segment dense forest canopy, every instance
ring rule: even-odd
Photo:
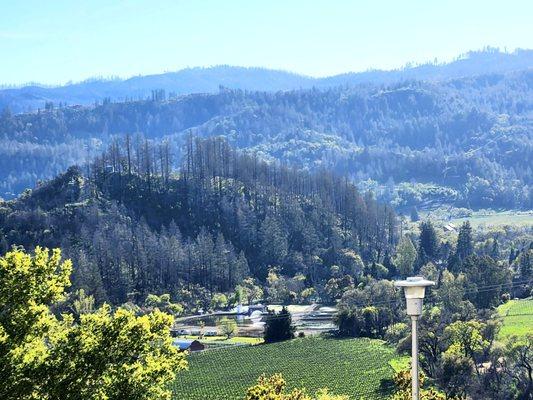
[[[220,138],[203,140],[189,137],[184,150],[180,170],[173,171],[169,142],[160,143],[128,136],[122,141],[116,141],[83,174],[80,168],[72,167],[67,172],[12,201],[0,203],[0,252],[5,252],[11,245],[21,245],[30,250],[37,244],[60,248],[74,261],[73,285],[87,290],[100,301],[108,300],[118,304],[132,299],[142,301],[148,293],[170,293],[187,304],[210,297],[215,292],[228,292],[244,282],[264,282],[277,274],[291,278],[296,286],[318,287],[336,273],[360,276],[371,271],[365,269],[364,259],[369,268],[387,258],[397,242],[398,232],[396,217],[389,207],[379,204],[370,196],[362,196],[348,180],[324,171],[311,174],[261,160],[257,157],[238,153]],[[395,272],[382,270],[384,277]]]
[[[15,115],[5,109],[0,116],[0,194],[8,198],[34,185],[37,180],[51,177],[73,164],[97,154],[111,142],[114,136],[141,133],[148,138],[167,138],[178,163],[185,138],[191,133],[203,137],[222,135],[234,146],[257,154],[261,157],[312,170],[328,168],[374,190],[380,197],[398,207],[423,206],[440,203],[472,208],[532,208],[532,98],[533,72],[524,71],[504,74],[496,74],[434,82],[406,81],[385,86],[365,85],[277,92],[252,92],[224,89],[215,94],[196,94],[169,99],[163,90],[154,90],[151,99],[116,103],[108,99],[92,107],[58,107],[51,104],[39,112]]]

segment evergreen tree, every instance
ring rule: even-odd
[[[499,244],[497,238],[494,238],[492,245],[492,248],[490,254],[491,257],[496,260],[500,258],[500,251]]]
[[[294,332],[295,328],[292,324],[292,318],[289,312],[285,306],[279,313],[271,313],[267,316],[265,324],[264,337],[265,342],[268,343],[278,342],[295,338],[294,337]]]
[[[419,227],[420,231],[419,242],[418,254],[419,258],[419,266],[423,265],[429,261],[433,261],[436,260],[438,253],[438,241],[436,232],[431,221],[427,220],[420,223]]]
[[[8,243],[6,239],[3,234],[0,234],[0,256],[4,255],[7,252],[8,248]],[[0,200],[1,202],[1,198]]]
[[[469,221],[465,221],[461,226],[459,231],[456,250],[456,255],[461,261],[466,259],[468,257],[473,254],[473,247],[472,228]]]
[[[533,280],[533,249],[525,249],[521,254],[516,260],[515,263],[518,263],[518,273],[521,280]],[[533,282],[529,283],[533,285]]]
[[[287,236],[276,217],[272,215],[266,217],[261,226],[260,232],[261,244],[261,260],[264,267],[275,266],[281,266],[288,253],[288,247]]]

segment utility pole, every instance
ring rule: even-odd
[[[426,287],[435,285],[435,282],[426,280],[422,277],[410,277],[403,281],[395,281],[395,287],[403,287],[406,300],[406,304],[407,314],[411,317],[412,329],[412,369],[411,373],[412,377],[412,400],[419,400],[420,398],[419,393],[420,389],[418,361],[419,357],[418,334],[418,322],[422,312],[423,299],[424,299]]]

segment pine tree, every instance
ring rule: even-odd
[[[281,266],[288,253],[288,245],[287,236],[281,226],[281,225],[275,216],[267,216],[263,222],[260,229],[261,249],[261,256],[264,267],[273,266]]]
[[[421,222],[420,226],[419,247],[419,262],[421,266],[429,261],[433,261],[437,258],[438,252],[438,241],[436,232],[430,220]]]
[[[495,238],[493,241],[490,255],[493,259],[497,259],[496,260],[500,258],[500,252],[498,240]]]
[[[472,229],[469,221],[465,221],[461,226],[459,231],[456,252],[457,257],[462,261],[468,257],[473,254],[473,248]]]

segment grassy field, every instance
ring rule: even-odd
[[[404,360],[399,360],[392,348],[385,345],[381,341],[366,339],[326,339],[318,337],[311,337],[274,344],[240,347],[229,349],[212,350],[194,354],[189,357],[190,369],[186,372],[180,372],[174,385],[174,400],[230,400],[243,398],[247,388],[255,383],[257,378],[264,373],[268,375],[281,372],[291,387],[306,387],[311,394],[321,388],[328,387],[332,393],[349,395],[351,399],[381,399],[387,396],[380,387],[382,379],[392,378],[393,366],[405,364]]]
[[[529,226],[533,225],[533,212],[507,211],[500,212],[487,213],[475,212],[469,218],[458,218],[450,220],[458,226],[464,221],[468,220],[474,228],[482,226],[491,227],[504,226],[508,225],[515,226]]]
[[[503,318],[503,325],[499,333],[499,338],[503,339],[511,335],[516,335],[521,336],[529,333],[533,333],[533,298],[517,300],[511,300],[504,304],[498,307],[498,312]]]
[[[219,343],[236,344],[249,344],[253,345],[262,343],[264,338],[259,338],[239,336],[232,337],[228,339],[224,336],[205,336],[200,338],[196,335],[182,335],[176,338],[178,339],[197,340],[203,343],[210,343],[215,342]]]

